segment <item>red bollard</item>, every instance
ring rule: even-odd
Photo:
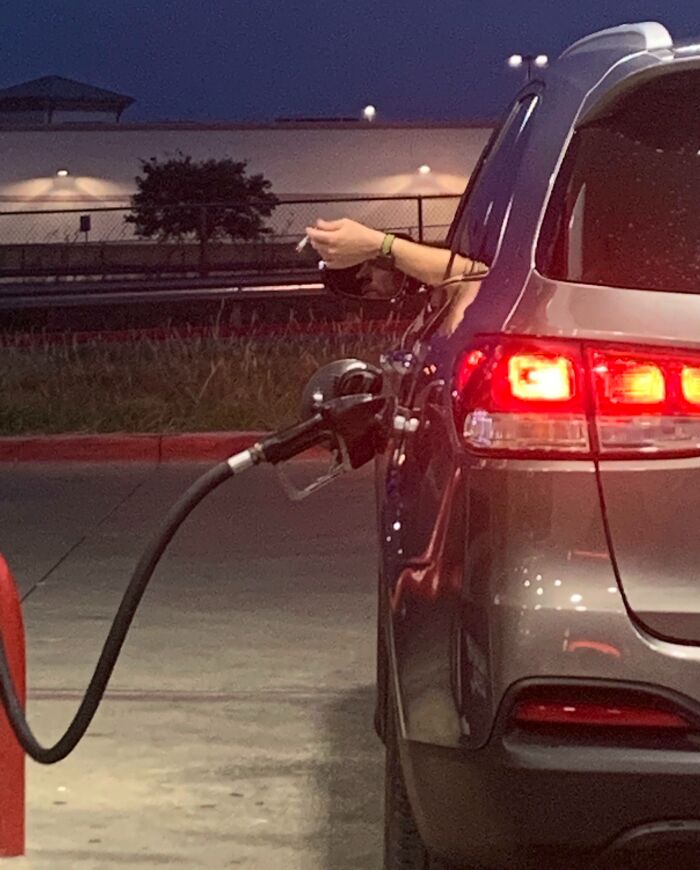
[[[25,756],[12,731],[4,711],[0,704],[0,857],[6,857],[23,855],[25,851]],[[24,706],[26,700],[25,637],[19,595],[12,575],[4,559],[0,555],[0,626],[15,686]]]

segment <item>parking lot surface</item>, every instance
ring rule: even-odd
[[[148,589],[116,669],[107,696],[86,738],[69,759],[50,768],[28,762],[27,856],[5,862],[17,870],[84,870],[88,868],[145,867],[373,870],[380,867],[382,751],[372,729],[376,555],[370,470],[348,475],[304,502],[292,504],[283,493],[273,470],[264,467],[223,485],[196,510],[173,542]],[[22,590],[28,649],[29,717],[42,742],[53,742],[66,726],[82,694],[131,571],[149,535],[167,508],[206,465],[91,464],[0,466],[0,546]],[[311,478],[318,463],[295,463],[294,476]]]

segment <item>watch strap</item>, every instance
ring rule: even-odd
[[[395,235],[390,233],[386,233],[383,239],[380,251],[380,256],[385,257],[391,257],[391,252],[393,244],[395,240]]]

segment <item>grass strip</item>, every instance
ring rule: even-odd
[[[104,342],[98,338],[77,341],[69,334],[25,342],[0,341],[0,435],[10,436],[50,434],[136,432],[163,433],[225,431],[240,429],[275,429],[297,420],[300,394],[309,376],[320,366],[336,358],[357,357],[377,363],[380,353],[392,345],[399,325],[390,320],[378,331],[375,323],[370,332],[358,324],[329,323],[327,328],[303,333],[295,322],[278,334],[233,335],[215,327],[207,334],[173,330],[165,340],[134,336],[127,342]]]

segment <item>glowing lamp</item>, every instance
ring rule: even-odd
[[[535,354],[516,354],[509,360],[508,375],[512,396],[517,399],[525,401],[564,401],[572,399],[574,394],[574,376],[572,362],[564,356],[547,356]]]
[[[610,401],[618,403],[651,404],[657,404],[663,402],[666,396],[666,388],[664,374],[657,364],[632,361],[625,361],[610,367],[608,375],[608,397]]]
[[[684,366],[682,372],[681,378],[682,384],[682,390],[684,398],[690,403],[695,404],[700,404],[700,367],[694,366]]]

